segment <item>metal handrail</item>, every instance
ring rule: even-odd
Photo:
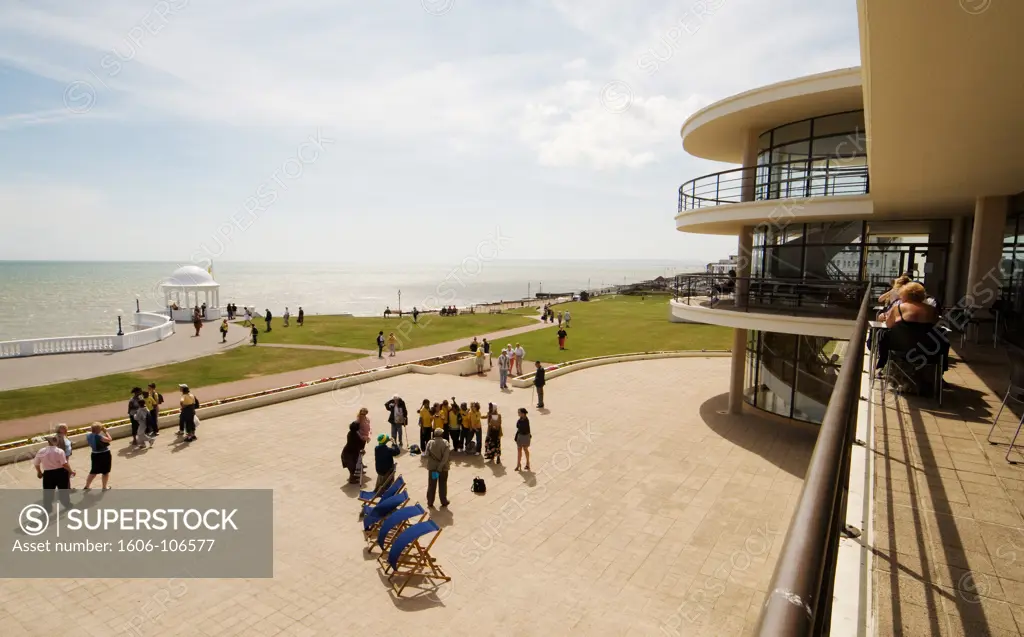
[[[767,597],[760,616],[757,634],[761,637],[798,637],[827,634],[830,622],[836,558],[841,531],[844,526],[851,452],[856,428],[865,341],[869,318],[870,294],[865,290],[845,361],[841,369],[823,419],[805,477],[803,487],[773,574]]]
[[[709,305],[713,307],[722,301],[733,300],[730,309],[743,311],[773,309],[789,312],[796,312],[853,318],[861,301],[860,295],[869,282],[857,280],[823,280],[791,278],[742,277],[707,273],[679,275],[674,279],[674,294],[676,301],[690,305]]]
[[[745,187],[753,187],[753,200],[767,200],[824,196],[862,195],[870,192],[866,154],[856,154],[846,157],[813,157],[805,159],[770,163],[721,171],[698,177],[683,184],[679,189],[678,212],[740,202]]]

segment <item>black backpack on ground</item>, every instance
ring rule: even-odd
[[[471,490],[473,493],[482,494],[486,494],[486,485],[484,479],[476,476],[473,480]]]

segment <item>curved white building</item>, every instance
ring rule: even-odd
[[[865,284],[877,295],[891,278],[908,271],[948,308],[969,294],[979,306],[999,299],[1016,304],[1024,275],[1024,81],[1019,79],[1024,46],[1016,31],[1024,21],[1024,3],[996,3],[977,13],[961,2],[858,0],[862,66],[792,79],[727,97],[695,113],[681,126],[682,147],[693,156],[738,164],[737,168],[691,178],[679,187],[676,227],[681,232],[738,236],[738,260],[735,277],[682,277],[672,308],[673,319],[735,328],[730,411],[739,412],[745,403],[791,418],[818,421],[843,355]]]

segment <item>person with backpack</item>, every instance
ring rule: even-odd
[[[196,412],[200,405],[199,401],[190,391],[189,387],[185,384],[180,384],[179,388],[181,392],[178,435],[184,435],[184,441],[189,442],[195,441],[198,437],[195,435],[197,420]]]
[[[395,457],[400,454],[400,448],[395,445],[387,434],[380,434],[377,438],[377,445],[374,450],[375,462],[375,469],[377,473],[377,479],[375,487],[375,492],[380,492],[382,488],[385,488],[393,482],[396,468]]]
[[[440,501],[442,509],[448,507],[447,488],[448,475],[450,467],[450,458],[451,450],[444,438],[444,434],[442,430],[435,429],[425,451],[427,460],[428,480],[428,487],[427,494],[428,508],[434,509],[435,492],[439,490]]]
[[[407,423],[407,418],[408,414],[406,405],[403,399],[396,395],[393,395],[392,399],[385,403],[385,407],[389,412],[388,421],[391,426],[391,439],[397,442],[399,449],[403,446],[404,436],[404,428]]]
[[[156,384],[151,382],[148,386],[148,391],[145,398],[145,406],[148,411],[148,415],[146,424],[148,436],[153,437],[159,435],[158,421],[159,411],[159,405],[163,403],[164,399],[162,395],[157,391]]]

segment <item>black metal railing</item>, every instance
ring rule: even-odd
[[[869,181],[866,155],[859,154],[846,157],[825,157],[773,163],[723,171],[699,177],[685,183],[679,189],[678,212],[735,203],[742,201],[744,187],[752,188],[753,200],[766,200],[828,196],[861,195],[869,193]]]
[[[851,451],[856,430],[865,341],[870,311],[870,294],[864,293],[846,357],[840,371],[820,429],[804,480],[804,484],[768,589],[768,594],[761,612],[757,634],[761,637],[798,637],[827,635],[829,631],[838,547],[845,523]]]
[[[856,280],[825,280],[790,278],[738,278],[730,275],[710,274],[677,275],[674,282],[674,294],[676,301],[686,304],[745,311],[772,311],[786,313],[815,315],[853,319],[856,315],[868,282]]]

